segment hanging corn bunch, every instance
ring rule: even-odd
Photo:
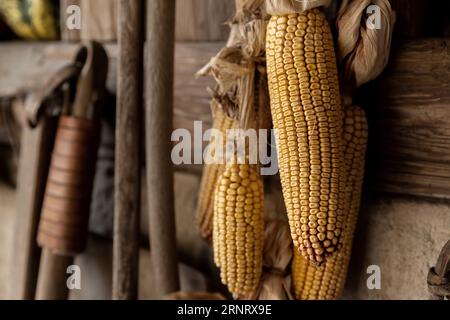
[[[242,164],[227,164],[226,170],[219,179],[215,195],[213,243],[215,262],[220,269],[222,282],[228,286],[229,291],[236,295],[243,295],[254,291],[257,287],[262,270],[263,215],[264,193],[263,181],[256,165]]]
[[[346,217],[343,225],[342,234],[339,239],[338,246],[340,250],[319,267],[313,265],[295,250],[292,271],[293,288],[296,299],[336,299],[341,296],[344,288],[349,263],[351,255],[352,243],[358,217],[364,173],[364,166],[368,132],[367,121],[364,112],[361,108],[352,105],[352,95],[357,87],[377,77],[382,71],[386,65],[389,55],[392,32],[395,16],[387,0],[377,0],[376,4],[380,6],[382,14],[383,32],[371,30],[361,31],[360,27],[366,7],[371,1],[344,1],[339,12],[337,24],[339,29],[339,61],[343,62],[342,66],[343,92],[346,92],[344,109],[345,115],[343,124],[342,147],[344,151],[344,187],[341,200]],[[370,47],[373,54],[369,57],[363,54]]]
[[[252,159],[258,160],[257,152],[239,131],[236,136],[231,135],[232,141],[227,140],[227,153],[231,145],[233,154],[227,154],[226,164],[205,168],[202,184],[202,190],[206,190],[200,197],[198,216],[202,236],[207,237],[212,233],[215,262],[220,269],[222,281],[237,298],[255,291],[259,283],[262,270],[264,195],[264,186],[258,162]],[[237,12],[231,23],[231,35],[226,47],[219,52],[199,74],[212,74],[218,83],[213,93],[213,105],[221,110],[215,121],[214,127],[256,130],[270,127],[270,113],[267,108],[268,104],[267,83],[265,79],[265,33],[267,22],[262,0],[236,1]],[[224,126],[219,117],[235,119]],[[243,145],[243,150],[239,150],[238,145]],[[214,194],[210,193],[214,184]],[[209,210],[213,202],[213,211]],[[209,221],[213,221],[213,230]]]
[[[294,245],[299,248],[302,255],[316,265],[323,263],[325,258],[338,250],[346,216],[345,207],[347,205],[344,193],[344,156],[342,142],[342,126],[343,114],[332,34],[325,16],[319,9],[315,8],[302,13],[286,15],[272,16],[268,27],[267,40],[267,61],[272,114],[277,140],[281,179]]]
[[[318,267],[312,265],[296,251],[294,254],[294,259],[292,267],[292,273],[295,297],[300,300],[313,300],[322,299],[333,300],[338,298],[342,293],[345,283],[349,261],[351,256],[353,237],[356,226],[360,205],[361,193],[364,175],[365,156],[368,134],[368,128],[364,112],[361,108],[355,106],[346,109],[344,132],[345,167],[346,173],[346,196],[350,198],[350,206],[346,208],[348,212],[347,220],[344,226],[343,236],[341,238],[341,250],[336,254],[329,258],[322,266]]]

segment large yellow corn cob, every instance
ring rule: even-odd
[[[206,239],[210,239],[212,234],[213,210],[214,193],[216,189],[216,185],[219,177],[225,170],[225,163],[216,163],[212,164],[205,164],[198,199],[198,203],[196,217],[199,230],[202,237]],[[214,111],[214,115],[213,128],[219,130],[223,136],[223,141],[222,150],[224,150],[227,131],[228,130],[233,128],[234,120],[226,115],[221,109],[217,108]],[[220,143],[219,141],[212,141],[212,148],[209,149],[211,156],[217,151],[213,144]]]
[[[277,131],[277,141],[281,180],[294,244],[301,251],[302,255],[316,265],[323,263],[326,257],[339,249],[339,238],[342,232],[345,219],[345,199],[343,182],[344,158],[342,143],[342,128],[343,114],[339,89],[337,68],[332,36],[328,23],[321,10],[313,9],[303,13],[284,16],[273,16],[269,23],[267,37],[267,63],[272,114],[274,126]]]
[[[342,293],[345,284],[351,253],[353,238],[359,211],[362,187],[364,175],[365,154],[367,142],[367,124],[364,112],[361,108],[354,106],[347,108],[344,129],[344,138],[346,178],[346,191],[350,199],[348,210],[347,220],[344,227],[343,236],[341,237],[342,249],[335,255],[329,259],[320,267],[311,266],[308,261],[298,254],[298,252],[294,252],[294,258],[292,268],[292,274],[295,294],[296,298],[301,300],[312,299],[310,300],[322,299],[333,300],[338,298]]]
[[[215,264],[220,267],[222,282],[227,285],[230,292],[238,296],[249,294],[257,289],[262,270],[263,221],[263,213],[264,191],[262,178],[259,173],[257,165],[237,164],[232,163],[227,165],[226,169],[218,182],[214,206],[214,224],[213,241]]]

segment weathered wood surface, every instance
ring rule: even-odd
[[[104,41],[114,41],[117,39],[118,11],[118,0],[60,0],[60,19],[61,39],[67,41],[91,40]],[[67,8],[71,5],[76,5],[80,7],[81,21],[81,29],[77,30],[69,30],[66,26],[66,20],[68,17]]]
[[[116,122],[115,190],[114,224],[113,281],[113,288],[112,297],[116,300],[136,300],[138,296],[139,237],[140,205],[141,153],[141,130],[143,95],[142,85],[143,79],[142,75],[143,61],[143,18],[142,13],[144,1],[140,0],[120,0],[120,18],[118,84]]]
[[[194,121],[202,121],[204,124],[204,130],[208,129],[211,123],[210,104],[210,96],[207,92],[207,87],[214,87],[214,82],[210,77],[196,78],[193,75],[216,54],[222,47],[225,43],[220,42],[216,43],[178,43],[176,47],[175,58],[174,120],[174,128],[186,128],[192,133],[194,129]]]
[[[37,43],[29,44],[17,42],[0,44],[0,61],[5,62],[0,64],[0,97],[11,96],[35,89],[58,69],[70,62],[77,49],[77,45],[56,43],[51,44]],[[194,74],[216,54],[225,43],[220,42],[206,43],[199,43],[177,42],[175,52],[174,127],[193,129],[193,120],[199,120],[206,121],[206,125],[210,124],[209,106],[210,98],[205,88],[215,85],[211,78],[195,78]],[[116,92],[117,83],[116,79],[117,75],[116,71],[118,52],[117,45],[105,45],[110,59],[110,67],[107,86],[111,92]]]
[[[34,299],[39,268],[40,250],[36,242],[37,228],[43,199],[46,180],[51,157],[51,151],[53,147],[53,139],[56,129],[56,121],[49,119],[42,121],[36,129],[32,130],[28,128],[23,129],[21,154],[19,166],[18,181],[17,211],[14,229],[14,253],[11,266],[10,289],[10,299]]]
[[[153,0],[147,2],[145,68],[145,127],[146,169],[150,242],[156,290],[161,297],[179,290],[179,280],[176,248],[173,169],[171,159],[171,148],[170,137],[173,128],[172,124],[173,112],[175,21],[175,0]]]
[[[74,41],[82,39],[86,40],[90,39],[102,41],[113,41],[117,39],[118,35],[117,21],[118,9],[118,0],[61,0],[61,36],[63,40]],[[176,24],[175,37],[177,41],[223,41],[227,39],[229,29],[225,23],[231,18],[234,11],[234,0],[176,0]],[[73,4],[79,5],[81,9],[82,19],[82,26],[81,30],[68,30],[65,25],[67,15],[66,8]]]
[[[450,47],[450,41],[438,39],[413,41],[403,45],[395,52],[389,69],[379,82],[379,93],[374,92],[374,96],[378,96],[379,100],[376,104],[375,109],[369,111],[371,115],[371,129],[372,157],[376,157],[375,170],[377,174],[375,180],[379,190],[404,194],[429,196],[434,197],[450,198]]]
[[[177,0],[176,5],[176,41],[224,41],[228,38],[229,29],[226,23],[232,16],[235,9],[234,0]]]
[[[389,67],[379,82],[379,92],[371,92],[369,98],[362,102],[369,114],[371,125],[370,158],[373,163],[373,170],[377,172],[371,185],[377,185],[378,190],[414,195],[422,195],[434,197],[450,198],[450,139],[448,139],[450,124],[450,49],[450,40],[438,39],[408,40],[395,49]],[[205,128],[210,125],[209,104],[210,98],[205,88],[214,84],[209,78],[194,79],[193,74],[221,48],[222,42],[215,43],[178,43],[176,47],[174,114],[174,127],[193,130],[193,120],[203,120]],[[17,44],[0,45],[0,62],[7,58],[10,62],[0,64],[0,74],[7,74],[7,77],[0,77],[0,97],[3,91],[7,93],[16,92],[21,88],[30,88],[39,84],[46,69],[54,70],[54,65],[46,62],[50,57],[54,63],[60,65],[69,60],[74,47],[65,45],[49,47],[37,45],[25,46]],[[116,46],[108,46],[113,63],[117,54]],[[115,90],[114,81],[110,81],[110,89]],[[19,60],[12,59],[13,55],[22,56]],[[115,79],[113,73],[110,78]]]
[[[117,37],[118,0],[80,0],[81,2],[82,26],[80,35],[82,40],[112,41],[116,41]]]

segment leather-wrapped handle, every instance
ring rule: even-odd
[[[97,122],[80,118],[65,116],[60,118],[55,142],[42,210],[38,233],[38,244],[42,247],[49,249],[56,253],[63,255],[72,255],[80,253],[85,249],[87,236],[89,215],[99,136],[99,130]]]

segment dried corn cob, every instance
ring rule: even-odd
[[[225,163],[214,163],[205,165],[200,187],[197,210],[196,217],[199,230],[202,237],[206,239],[210,239],[212,235],[213,209],[214,193],[216,189],[216,184],[220,175],[225,171]],[[219,108],[214,108],[214,117],[213,128],[219,130],[222,134],[224,138],[222,149],[224,151],[225,143],[225,138],[228,130],[233,128],[234,120],[229,117]],[[211,157],[216,151],[215,143],[221,143],[218,141],[211,141],[213,147],[209,149]]]
[[[345,284],[351,252],[354,233],[356,226],[359,211],[364,172],[365,154],[367,142],[367,124],[364,112],[360,107],[353,106],[346,109],[346,113],[343,139],[344,137],[346,180],[346,188],[347,196],[350,197],[347,219],[344,227],[343,236],[341,237],[342,249],[335,255],[326,261],[324,265],[318,268],[314,266],[309,265],[308,261],[295,251],[292,270],[294,289],[296,298],[302,300],[310,299],[314,300],[319,299],[337,299],[342,293]]]
[[[263,182],[256,165],[240,164],[231,163],[227,165],[226,169],[218,182],[214,204],[214,223],[213,242],[215,263],[221,270],[222,282],[227,285],[230,292],[238,296],[249,294],[257,288],[262,270],[263,221],[263,211],[264,193]]]
[[[343,186],[344,158],[342,143],[342,127],[343,113],[339,89],[337,68],[332,36],[328,23],[321,10],[313,9],[303,13],[284,16],[273,16],[269,23],[267,37],[267,63],[272,114],[274,126],[277,131],[277,141],[281,180],[294,244],[301,251],[302,255],[316,265],[323,263],[326,257],[338,249],[340,237],[345,219]]]

